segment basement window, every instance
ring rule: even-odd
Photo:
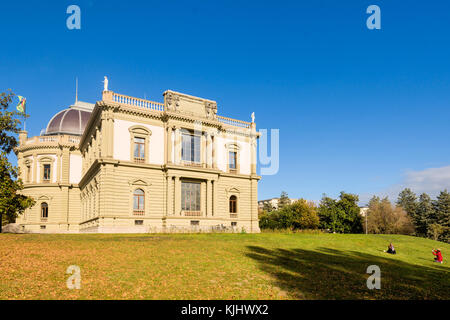
[[[46,229],[46,226],[45,225],[41,225],[40,228],[41,229]]]
[[[143,220],[135,220],[135,225],[143,225]]]

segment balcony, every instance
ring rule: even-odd
[[[145,161],[145,159],[143,158],[138,157],[134,157],[134,162],[137,163],[144,163]]]
[[[133,210],[133,215],[138,216],[143,216],[145,214],[144,210]]]
[[[182,215],[188,217],[198,217],[202,216],[202,212],[200,211],[182,211]]]
[[[77,145],[80,141],[80,137],[78,136],[64,135],[56,135],[52,136],[37,136],[30,138],[26,139],[24,143],[26,145],[42,143],[69,144],[73,144]]]
[[[195,167],[199,168],[203,167],[203,164],[200,162],[196,162],[184,160],[182,160],[181,163],[185,166]]]

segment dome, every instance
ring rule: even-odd
[[[49,122],[46,128],[45,135],[69,134],[70,135],[82,135],[89,119],[92,111],[93,110],[77,108],[76,106],[72,106],[69,108],[61,111],[56,114]]]

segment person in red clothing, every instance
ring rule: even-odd
[[[433,255],[437,256],[434,258],[434,262],[436,262],[443,263],[443,259],[440,249],[433,249],[432,251]]]

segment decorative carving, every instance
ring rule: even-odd
[[[173,111],[177,111],[179,106],[179,97],[170,92],[167,92],[165,98],[167,102],[167,109]]]
[[[205,104],[206,118],[211,119],[215,119],[217,114],[217,104],[209,101],[205,101]]]
[[[103,80],[104,86],[104,91],[108,91],[108,79],[105,75],[104,77],[104,82]]]

